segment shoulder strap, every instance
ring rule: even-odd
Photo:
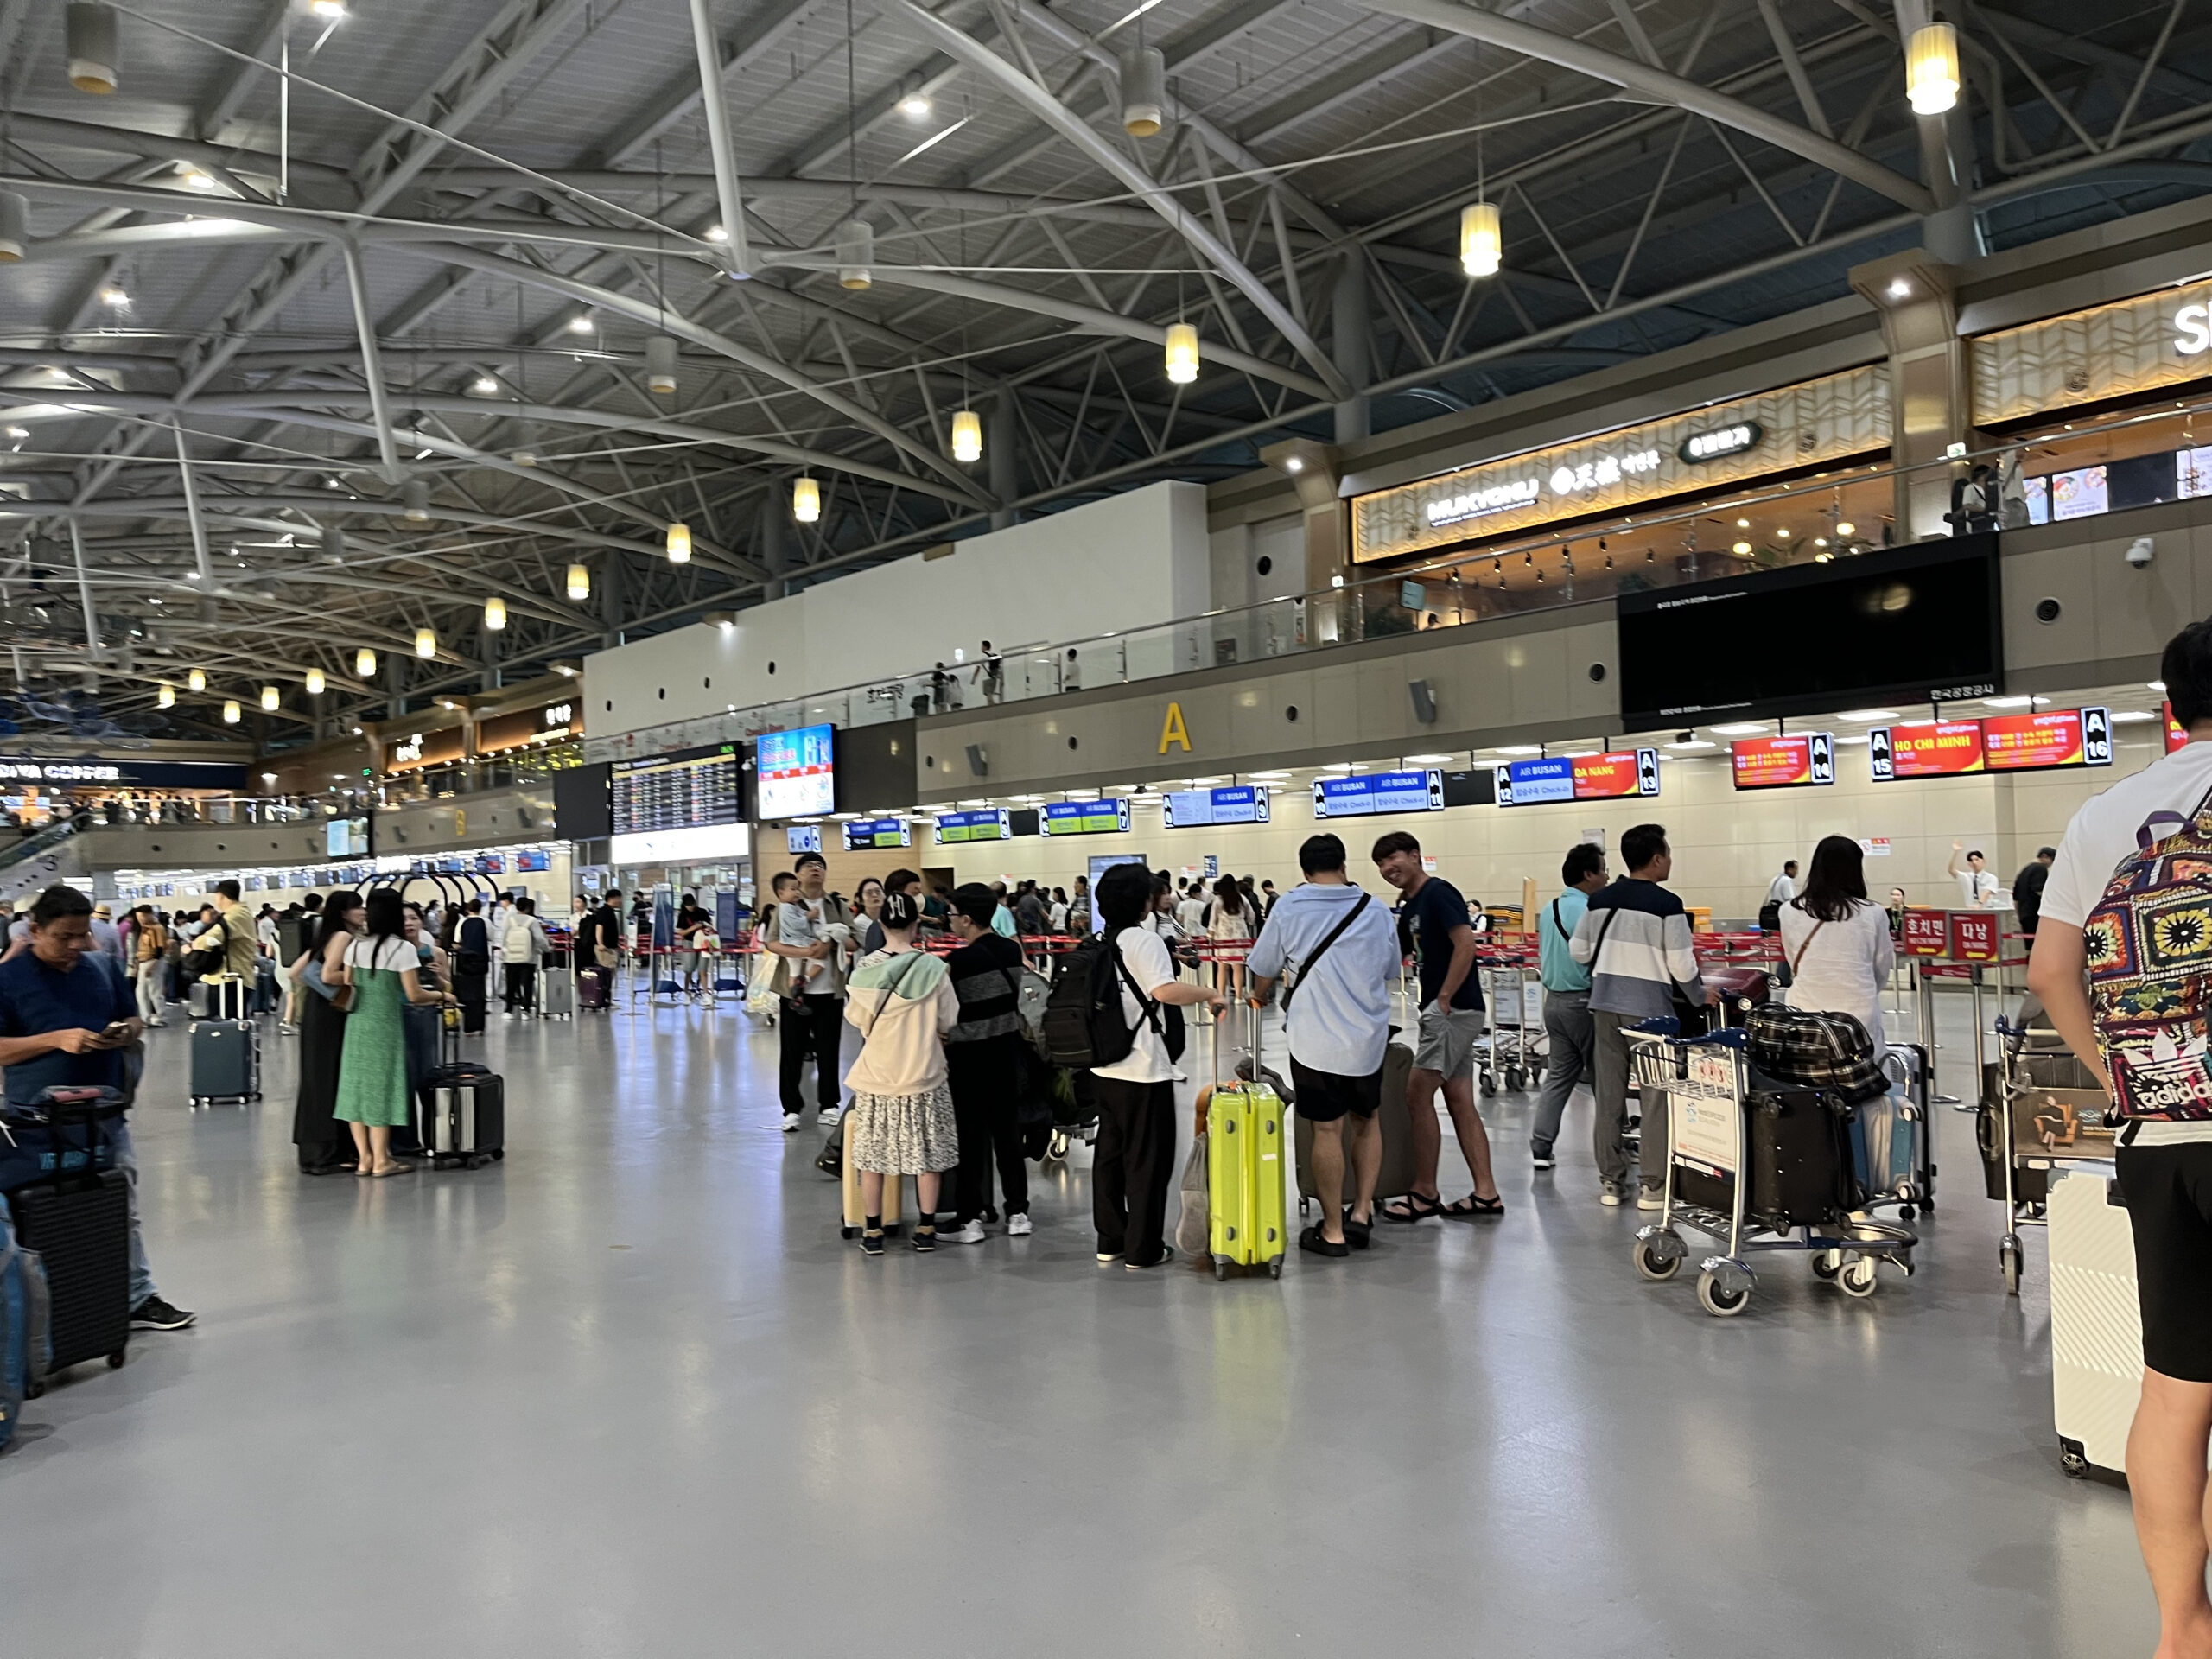
[[[1618,912],[1618,906],[1608,906],[1601,921],[1593,946],[1592,957],[1589,964],[1594,973],[1597,968],[1606,933]]]
[[[1560,912],[1560,900],[1555,899],[1550,907],[1551,917],[1554,922],[1555,931],[1559,933],[1563,942],[1571,943],[1572,935],[1569,930],[1565,929]]]
[[[1320,959],[1363,912],[1371,900],[1372,894],[1362,891],[1358,899],[1347,913],[1319,943],[1300,966],[1296,980],[1286,986],[1282,1006],[1286,1016],[1298,986],[1303,982]]]
[[[1164,1042],[1166,1035],[1159,1014],[1159,1003],[1137,985],[1122,955],[1118,932],[1108,948],[1121,979],[1139,1001],[1143,1020]]]
[[[1817,935],[1827,925],[1826,919],[1816,920],[1815,926],[1801,944],[1796,955],[1789,959],[1789,965],[1793,978],[1797,972],[1804,955]]]

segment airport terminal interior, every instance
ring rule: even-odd
[[[169,1659],[245,1654],[1277,1654],[2211,1656],[2212,1150],[2212,15],[2173,0],[0,0],[0,1653]]]

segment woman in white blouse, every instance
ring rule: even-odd
[[[1880,999],[1895,964],[1888,912],[1868,899],[1863,869],[1863,852],[1856,840],[1828,835],[1816,845],[1802,892],[1780,910],[1780,933],[1784,959],[1789,963],[1793,980],[1785,997],[1789,1006],[1810,1011],[1849,1014],[1867,1029],[1878,1062],[1886,1052]]]

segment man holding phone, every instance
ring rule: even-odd
[[[10,1104],[34,1104],[49,1086],[89,1086],[128,1090],[124,1047],[137,1039],[143,1029],[128,983],[92,937],[91,899],[73,887],[58,883],[41,893],[29,914],[29,948],[0,963],[0,1084]],[[142,1237],[137,1198],[137,1166],[126,1116],[109,1121],[115,1166],[125,1175],[128,1191],[131,1323],[135,1329],[178,1330],[192,1325],[197,1315],[169,1306],[156,1291]]]

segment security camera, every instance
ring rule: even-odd
[[[2127,563],[2133,568],[2139,569],[2147,568],[2152,563],[2155,555],[2154,537],[2146,535],[2135,538],[2126,550],[2125,556]]]

